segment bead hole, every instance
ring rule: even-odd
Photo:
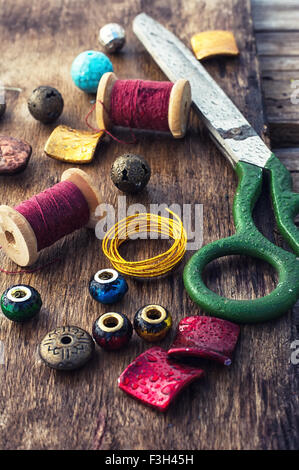
[[[21,290],[17,290],[15,291],[14,291],[10,294],[15,298],[22,298],[26,296],[26,292],[25,292]]]
[[[4,233],[8,244],[13,245],[15,245],[16,242],[14,236],[11,232],[7,231],[4,232]]]
[[[119,323],[117,318],[112,317],[108,317],[103,321],[104,325],[108,328],[115,328],[118,324]]]
[[[61,343],[64,344],[70,344],[72,340],[73,339],[69,336],[63,336],[61,339]]]
[[[100,273],[98,277],[102,280],[108,280],[112,278],[113,276],[113,274],[107,271],[104,271],[106,272],[102,272],[101,275]]]
[[[152,320],[156,320],[160,318],[161,318],[162,315],[160,311],[155,309],[151,309],[149,310],[148,310],[146,314],[148,318]]]

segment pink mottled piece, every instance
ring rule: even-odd
[[[118,385],[122,390],[143,403],[160,411],[166,411],[170,404],[181,390],[190,383],[204,375],[204,371],[200,369],[177,364],[167,358],[167,352],[159,347],[153,347],[136,358],[124,371],[120,376],[118,380]]]
[[[23,171],[26,167],[30,158],[32,150],[31,146],[27,142],[17,139],[8,136],[0,135],[0,174],[14,174]]]
[[[238,325],[222,319],[208,316],[190,316],[181,320],[178,326],[176,338],[168,352],[168,357],[193,356],[205,358],[217,361],[225,365],[230,365],[232,361],[232,355],[238,339],[240,328]]]

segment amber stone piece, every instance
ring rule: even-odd
[[[200,60],[216,56],[223,55],[235,56],[239,54],[239,52],[234,35],[231,31],[216,30],[212,30],[195,34],[191,38],[191,45],[195,55],[198,60]]]
[[[54,129],[47,141],[44,150],[47,155],[57,160],[65,161],[69,163],[84,164],[92,161],[99,141],[103,134],[103,132],[95,133],[91,133],[87,131],[76,130],[66,126],[60,125]]]

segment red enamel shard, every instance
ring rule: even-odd
[[[232,361],[232,355],[238,339],[240,328],[238,325],[222,319],[208,316],[192,316],[182,319],[179,323],[175,339],[171,347],[168,351],[168,357],[191,356],[200,357],[217,361],[225,365],[230,365]]]
[[[123,391],[145,404],[161,411],[166,411],[170,404],[175,398],[180,391],[190,383],[204,375],[204,371],[200,369],[178,364],[167,358],[167,352],[159,347],[153,347],[136,358],[124,371],[120,376],[118,380],[118,385]]]

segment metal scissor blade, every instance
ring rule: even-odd
[[[141,13],[133,21],[133,31],[169,79],[175,81],[181,78],[188,79],[191,86],[193,105],[211,133],[216,143],[234,166],[239,161],[243,161],[264,167],[271,155],[271,151],[265,144],[238,109],[193,55],[189,49],[173,34],[145,13]]]

